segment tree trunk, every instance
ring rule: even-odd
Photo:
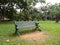
[[[56,15],[56,23],[59,23],[60,16],[58,15]]]
[[[0,17],[0,23],[1,21],[1,15]]]

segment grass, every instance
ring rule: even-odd
[[[49,40],[48,38],[45,42],[27,42],[29,41],[19,39],[19,37],[17,36],[13,36],[14,31],[15,33],[15,29],[14,25],[15,27],[14,22],[8,22],[0,23],[0,45],[60,45],[60,23],[55,23],[55,21],[38,21],[41,29],[43,31],[47,31],[49,36]],[[6,41],[9,40],[9,42]]]
[[[41,29],[44,31],[48,31],[50,38],[51,39],[47,39],[49,40],[45,42],[44,45],[60,45],[60,23],[55,23],[55,21],[43,21],[45,22],[42,21],[40,22],[39,22],[41,26]]]

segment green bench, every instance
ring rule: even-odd
[[[25,30],[36,29],[37,31],[37,28],[40,32],[41,30],[39,28],[39,26],[37,22],[33,21],[24,21],[18,22],[20,21],[15,21],[15,33],[17,33],[19,29],[20,30]]]

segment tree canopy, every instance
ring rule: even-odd
[[[27,18],[31,18],[29,17],[30,13],[29,15],[29,8],[30,10],[29,6],[30,6],[32,2],[34,4],[38,2],[38,0],[0,0],[0,18],[4,19],[4,17],[6,17],[10,19],[14,19],[16,16],[17,15],[19,14],[16,14],[16,9],[15,11],[14,6],[16,3],[16,7],[23,10],[22,13],[24,13],[24,16]],[[44,2],[44,0],[40,0],[40,2]],[[20,16],[20,18],[22,14],[20,13],[18,17]],[[25,15],[25,13],[26,13],[26,14]]]

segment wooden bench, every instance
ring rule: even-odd
[[[24,21],[18,22],[20,21],[15,21],[15,30],[16,28],[15,33],[19,32],[17,31],[20,30],[25,30],[36,29],[36,30],[39,29],[39,26],[37,22],[33,21]]]

